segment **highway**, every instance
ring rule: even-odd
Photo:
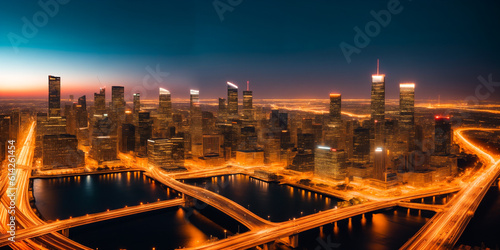
[[[31,168],[33,159],[34,149],[35,122],[32,123],[27,132],[27,135],[22,146],[18,147],[16,151],[17,155],[16,174],[17,179],[16,188],[16,208],[15,212],[16,222],[16,226],[20,228],[27,228],[38,225],[44,224],[46,223],[42,220],[34,213],[29,204],[29,177],[31,173]],[[30,239],[25,241],[12,243],[9,246],[14,249],[83,249],[88,250],[89,248],[84,246],[65,237],[58,233],[52,233],[32,240]],[[10,200],[7,195],[2,195],[1,202],[3,205],[1,221],[1,229],[2,233],[7,233],[7,227],[8,219],[6,211],[9,205]]]
[[[490,153],[486,152],[466,139],[462,134],[463,131],[470,130],[492,131],[497,129],[469,128],[461,128],[454,131],[456,137],[464,148],[477,154],[486,165],[475,175],[473,180],[460,191],[457,194],[446,206],[444,211],[436,214],[430,221],[407,242],[400,249],[447,249],[452,248],[465,229],[491,184],[495,181],[500,172],[500,160],[494,158]]]
[[[44,235],[49,233],[56,232],[61,230],[84,225],[88,224],[135,214],[177,206],[181,206],[185,204],[184,199],[175,199],[156,202],[118,209],[72,218],[39,225],[25,229],[16,230],[16,241],[20,241]],[[0,236],[0,247],[9,244],[8,237],[11,235]]]

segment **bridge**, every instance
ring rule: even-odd
[[[29,229],[21,229],[16,231],[16,241],[20,241],[36,237],[70,228],[112,219],[130,215],[152,211],[177,206],[183,206],[186,202],[182,199],[172,199],[174,200],[169,200],[150,203],[107,211],[88,215],[61,220],[28,228]],[[0,247],[11,243],[8,239],[9,235],[0,236]]]
[[[484,151],[470,142],[462,135],[462,131],[471,130],[491,131],[493,130],[498,131],[499,129],[467,128],[455,129],[455,134],[465,148],[475,153],[480,157],[482,161],[488,164],[476,174],[475,179],[458,193],[455,198],[448,202],[444,211],[437,214],[430,220],[407,242],[400,249],[431,249],[452,248],[463,232],[487,191],[489,187],[493,184],[500,174],[500,160],[495,159],[492,155]]]
[[[445,205],[426,204],[422,203],[403,202],[399,202],[398,201],[397,206],[411,209],[426,210],[438,212],[442,212],[444,210],[445,206]]]
[[[265,227],[275,225],[275,223],[270,222],[256,215],[237,203],[227,198],[200,187],[197,187],[180,182],[170,177],[170,175],[163,172],[156,168],[150,167],[146,173],[149,176],[169,187],[183,194],[183,196],[189,196],[201,201],[223,212],[238,221],[251,230]]]

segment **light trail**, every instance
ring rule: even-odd
[[[429,249],[452,248],[463,232],[488,189],[498,176],[500,172],[499,164],[500,160],[495,159],[489,152],[486,152],[465,138],[461,132],[468,130],[491,131],[498,131],[499,129],[469,128],[460,128],[455,130],[455,135],[466,148],[476,153],[488,166],[478,171],[473,181],[464,187],[446,206],[445,211],[437,214],[416,234],[405,244],[400,249]]]

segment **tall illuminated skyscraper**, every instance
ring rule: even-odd
[[[400,97],[399,124],[401,140],[407,144],[410,151],[414,149],[415,131],[414,106],[415,96],[414,98],[415,84],[413,83],[400,83]]]
[[[382,181],[386,181],[386,171],[387,173],[386,164],[386,155],[387,153],[385,148],[381,147],[377,147],[374,151],[375,151],[374,157],[374,161],[373,178]]]
[[[138,114],[138,123],[139,125],[137,129],[137,133],[136,133],[138,137],[136,140],[136,150],[139,156],[146,156],[147,154],[147,140],[151,138],[152,138],[152,122],[150,114],[150,112],[146,111],[140,111]]]
[[[76,117],[77,121],[76,123],[78,128],[88,127],[88,115],[86,105],[86,96],[84,95],[78,98],[78,104],[76,108]]]
[[[48,116],[51,117],[60,117],[61,115],[60,100],[61,93],[60,95],[60,77],[53,76],[49,75],[48,77],[49,83],[49,105]]]
[[[191,145],[191,152],[193,156],[197,157],[202,156],[203,152],[203,144],[202,146],[203,139],[203,135],[202,114],[199,99],[199,90],[190,90],[190,123]]]
[[[238,116],[238,86],[230,82],[227,82],[228,102],[228,112],[229,116],[233,118]]]
[[[435,154],[442,155],[446,155],[450,154],[452,141],[452,130],[451,128],[450,117],[436,116],[435,119],[435,133],[434,138],[435,150]]]
[[[326,129],[325,138],[325,143],[329,146],[335,148],[340,148],[340,143],[341,123],[342,125],[341,116],[341,94],[337,94],[331,93],[330,96],[329,119]]]
[[[224,98],[219,98],[218,114],[218,118],[222,120],[226,118],[227,114],[227,108],[226,99]]]
[[[385,118],[385,75],[376,73],[376,75],[372,75],[372,79],[371,100],[371,120],[379,122],[383,122]]]
[[[94,98],[95,114],[101,115],[105,113],[106,112],[105,95],[105,88],[104,87],[100,88],[100,93],[94,93]]]
[[[245,91],[243,91],[243,114],[245,119],[248,119],[253,120],[253,92],[249,90],[249,82],[247,82],[247,90]]]
[[[192,111],[199,108],[200,107],[199,94],[199,90],[190,89],[190,110]]]
[[[330,123],[335,124],[340,124],[341,122],[341,94],[337,94],[331,93],[330,96],[330,107],[329,111]]]
[[[123,117],[124,116],[125,108],[124,91],[124,87],[122,86],[112,86],[112,111],[118,115],[119,117]]]
[[[134,114],[138,114],[141,108],[140,107],[141,103],[140,102],[140,93],[134,93],[133,96],[133,112]]]
[[[166,118],[171,118],[172,116],[172,109],[171,94],[168,90],[163,88],[159,88],[159,108],[158,113]]]
[[[385,148],[384,141],[384,136],[385,108],[385,74],[379,74],[379,62],[377,59],[377,74],[372,75],[371,102],[371,107],[370,146],[370,158],[373,162],[374,158],[375,149],[381,147]]]

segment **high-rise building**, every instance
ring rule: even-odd
[[[124,91],[124,87],[122,86],[112,86],[112,112],[116,114],[118,119],[121,121],[125,120],[124,119],[125,107]]]
[[[245,119],[253,120],[253,92],[249,90],[249,84],[247,81],[247,90],[245,91],[243,91],[243,114]]]
[[[324,146],[318,146],[315,150],[314,159],[315,165],[314,170],[314,174],[318,176],[329,178],[337,180],[345,180],[347,167],[345,164],[346,158],[344,150],[339,150]]]
[[[43,138],[43,145],[42,154],[43,166],[45,169],[60,168],[64,168],[79,167],[84,165],[84,152],[78,149],[78,141],[75,135],[63,134],[57,135],[45,135]]]
[[[156,167],[166,168],[170,168],[173,164],[172,153],[172,144],[169,139],[163,139],[155,138],[153,139],[148,139],[147,142],[148,159],[148,163]]]
[[[200,90],[196,90],[192,89],[190,91],[190,111],[193,112],[193,110],[198,109],[200,108],[199,91]]]
[[[147,140],[151,138],[152,138],[152,121],[150,116],[150,112],[144,111],[140,111],[138,115],[138,125],[139,123],[138,130],[137,134],[139,139],[135,141],[139,143],[137,145],[136,143],[137,152],[139,156],[146,156],[147,154]]]
[[[138,117],[139,112],[141,109],[140,97],[140,93],[134,93],[133,96],[133,116],[136,118],[134,119],[135,121]]]
[[[202,156],[203,152],[203,122],[201,109],[199,99],[199,90],[190,90],[190,131],[191,139],[190,137],[191,147],[191,153],[194,157],[198,157]]]
[[[372,79],[371,100],[371,120],[379,122],[383,122],[385,118],[385,75],[376,73],[376,75],[372,75]]]
[[[135,149],[135,126],[132,124],[127,124],[122,124],[121,129],[120,147],[119,148],[120,151],[125,153],[136,150]]]
[[[231,118],[234,118],[238,116],[238,86],[230,82],[227,82],[228,102],[228,113]]]
[[[226,99],[224,98],[219,98],[218,112],[218,116],[219,120],[224,120],[227,116],[227,108]]]
[[[11,112],[10,119],[10,139],[16,141],[16,145],[17,143],[19,134],[21,123],[21,116],[20,111],[19,109],[15,109]]]
[[[49,75],[48,77],[49,83],[49,109],[48,116],[51,117],[60,117],[61,115],[60,98],[61,100],[60,85],[60,77],[53,76]]]
[[[415,139],[415,125],[414,110],[414,106],[415,96],[414,98],[415,84],[413,83],[400,83],[400,93],[399,122],[399,126],[401,141],[407,144],[408,146],[407,150],[411,151],[414,149]]]
[[[78,103],[76,107],[76,124],[77,128],[88,127],[88,115],[86,105],[86,96],[84,95],[78,98]]]
[[[341,94],[330,94],[329,120],[325,129],[325,143],[329,146],[335,148],[341,148],[341,143],[340,139],[341,137],[341,128],[342,124],[341,115]]]
[[[10,124],[11,124],[10,120],[10,116],[6,115],[0,115],[0,162],[7,158],[7,154],[8,144],[10,133]]]
[[[94,93],[94,100],[95,114],[102,115],[106,113],[105,93],[105,88],[104,87],[100,88],[100,93]]]
[[[337,94],[331,93],[330,96],[330,107],[329,112],[330,122],[331,124],[340,125],[341,123],[341,94]]]
[[[451,128],[450,117],[436,116],[435,119],[435,131],[434,138],[435,150],[435,154],[440,155],[446,155],[450,154],[453,136],[452,138],[452,130]]]
[[[387,171],[386,166],[387,166],[386,162],[387,158],[386,156],[387,152],[385,148],[381,147],[377,147],[374,151],[375,151],[374,156],[374,163],[373,178],[382,181],[386,181],[386,177]]]
[[[171,94],[167,89],[161,88],[159,90],[159,108],[158,112],[162,118],[172,118],[172,109]]]
[[[358,163],[365,163],[369,161],[370,159],[370,130],[366,128],[360,128],[362,127],[354,129],[353,135],[353,162]]]

